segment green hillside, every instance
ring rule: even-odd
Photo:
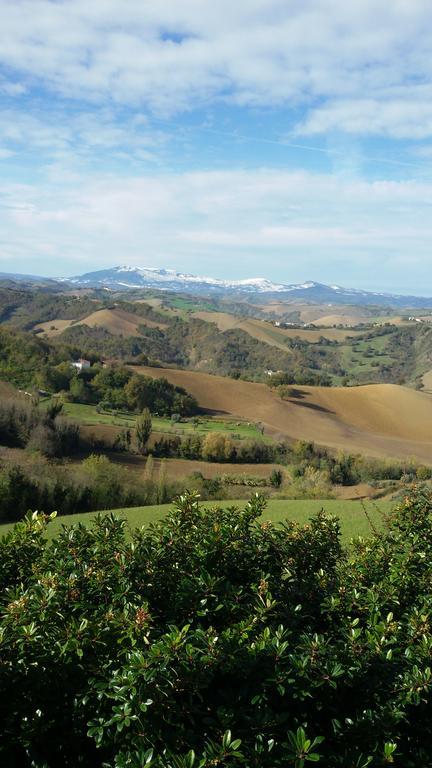
[[[395,504],[385,501],[360,503],[359,501],[325,500],[273,500],[268,501],[261,519],[279,523],[285,520],[293,520],[301,524],[307,523],[310,517],[323,509],[327,514],[337,516],[340,521],[343,541],[347,542],[353,537],[370,535],[372,531],[371,524],[377,528],[382,528],[383,518]],[[165,504],[131,508],[108,510],[126,520],[130,529],[151,523],[163,518],[173,505]],[[89,513],[60,516],[51,522],[48,528],[48,534],[51,539],[65,526],[81,523],[88,524],[100,513]],[[205,506],[211,508],[219,506],[225,509],[233,505],[240,506],[244,505],[245,500],[225,500],[221,502],[206,502]],[[4,534],[14,526],[10,524],[2,524],[0,528],[0,533]]]

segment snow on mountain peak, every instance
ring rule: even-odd
[[[120,285],[124,287],[142,287],[147,284],[156,287],[164,287],[173,290],[190,286],[197,286],[230,290],[248,290],[260,292],[271,292],[285,290],[286,286],[271,281],[262,277],[239,280],[227,280],[203,276],[198,276],[170,269],[151,267],[122,265],[107,269],[89,273],[71,279],[72,282],[92,283],[97,282],[104,285]]]
[[[298,284],[277,283],[262,277],[233,280],[192,275],[174,270],[154,267],[121,265],[70,278],[64,282],[113,290],[138,289],[154,289],[178,292],[188,292],[199,295],[220,295],[238,293],[254,295],[261,294],[267,295],[278,294],[294,300],[303,299],[311,303],[334,302],[341,304],[379,304],[389,306],[429,306],[431,300],[427,299],[422,305],[420,297],[409,297],[342,287],[336,284],[328,285],[313,281],[308,281]]]

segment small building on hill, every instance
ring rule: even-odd
[[[78,371],[82,371],[84,369],[90,368],[91,364],[88,360],[84,359],[80,359],[71,363],[71,366],[76,368]]]

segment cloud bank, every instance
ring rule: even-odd
[[[147,266],[158,265],[203,272],[219,277],[243,277],[256,273],[286,281],[313,279],[338,282],[349,273],[351,284],[384,288],[390,284],[402,290],[412,290],[429,279],[430,247],[432,232],[432,184],[416,182],[391,182],[341,181],[330,176],[303,172],[289,173],[263,169],[258,171],[192,172],[160,176],[130,177],[98,177],[84,183],[71,183],[64,187],[20,185],[3,188],[0,198],[0,229],[2,233],[0,271],[15,262],[26,265],[29,254],[40,259],[46,274],[66,275],[93,267],[125,263]]]
[[[431,136],[432,124],[430,105],[432,69],[430,50],[431,8],[429,0],[349,0],[238,0],[159,0],[155,2],[108,0],[3,0],[0,6],[0,59],[5,69],[0,88],[18,96],[40,84],[59,96],[96,102],[140,105],[158,113],[172,113],[219,101],[246,106],[269,107],[285,104],[306,111],[306,117],[298,120],[294,130],[308,134],[325,132],[329,127],[348,132],[371,133],[398,137]]]
[[[432,190],[432,56],[430,46],[432,15],[430,0],[295,0],[90,0],[1,0],[0,13],[0,269],[65,275],[117,263],[165,266],[239,279],[257,273],[288,282],[308,279],[423,293],[429,280]]]

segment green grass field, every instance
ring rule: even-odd
[[[194,301],[191,299],[180,297],[170,297],[169,300],[165,300],[167,304],[171,307],[175,309],[183,310],[187,312],[206,311],[217,311],[215,307],[212,303],[204,301]]]
[[[228,419],[224,419],[200,416],[198,425],[195,427],[193,423],[188,421],[172,424],[169,418],[152,416],[153,431],[165,433],[180,434],[219,432],[225,433],[233,437],[236,436],[240,439],[248,438],[269,440],[262,437],[261,433],[255,424]],[[73,403],[66,403],[63,407],[63,413],[83,425],[94,426],[99,424],[117,426],[123,428],[135,428],[136,415],[126,412],[116,412],[115,414],[107,412],[100,413],[96,412],[96,406],[92,405]],[[49,399],[43,402],[48,403]]]
[[[370,535],[371,527],[361,503],[357,501],[331,500],[270,500],[261,520],[270,520],[277,523],[287,519],[294,520],[301,524],[308,522],[309,518],[322,508],[329,514],[337,516],[340,520],[342,533],[342,540],[346,543],[353,537]],[[110,510],[127,520],[128,524],[131,529],[159,520],[167,513],[171,505],[166,505]],[[80,522],[87,524],[99,513],[85,513],[68,516],[59,516],[49,526],[49,537],[54,537],[60,530],[63,525],[69,525]],[[365,507],[372,524],[377,528],[381,527],[383,520],[383,516],[391,510],[393,503],[381,501],[377,503],[366,502]],[[243,506],[245,501],[230,500],[219,502],[203,502],[203,506],[214,506],[219,505],[225,508],[234,505]],[[5,524],[0,527],[0,534],[5,533],[13,526],[9,524]]]
[[[341,345],[341,364],[347,371],[348,375],[355,376],[370,376],[372,380],[377,376],[377,369],[385,365],[390,366],[394,361],[394,357],[386,354],[386,350],[389,340],[389,336],[385,335],[373,338],[363,341],[357,341],[351,344]]]

